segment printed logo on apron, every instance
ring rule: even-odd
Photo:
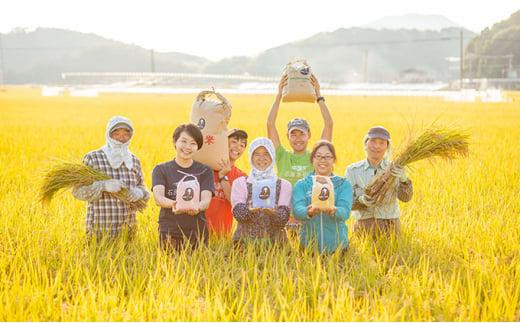
[[[263,200],[265,200],[269,198],[270,196],[270,188],[267,186],[263,186],[259,195],[259,198]]]

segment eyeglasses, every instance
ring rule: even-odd
[[[327,155],[323,156],[319,155],[315,155],[314,158],[317,160],[322,161],[320,160],[327,161],[331,161],[335,158],[331,155]]]

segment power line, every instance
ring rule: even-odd
[[[460,40],[460,36],[449,36],[451,37],[429,38],[409,39],[378,41],[341,42],[337,42],[332,44],[315,44],[322,46],[352,46],[375,45],[387,45],[398,44],[417,43],[432,42],[449,41]],[[56,47],[4,47],[4,50],[8,50],[21,51],[25,50],[29,51],[48,50],[70,50],[87,49],[97,47],[108,47],[105,45],[101,46],[78,46]],[[494,41],[501,41],[518,42],[520,39],[510,38],[495,38]],[[288,45],[297,45],[297,43],[292,43]]]

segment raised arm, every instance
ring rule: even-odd
[[[227,175],[228,175],[231,170],[231,162],[228,160],[222,160],[222,161],[218,163],[220,169],[217,174],[219,182],[222,188],[225,198],[229,201],[231,201],[231,184],[229,181],[229,179],[225,179],[221,180],[220,179]]]
[[[324,123],[324,127],[322,132],[321,139],[332,141],[333,125],[333,120],[329,110],[324,100],[319,100],[318,102]],[[316,94],[317,99],[321,96],[321,92],[319,83],[317,79],[314,75],[311,75],[311,82],[314,87]]]
[[[281,79],[278,88],[278,92],[274,102],[270,110],[267,121],[267,136],[273,143],[276,150],[280,145],[280,139],[279,134],[276,128],[276,121],[279,108],[282,97],[282,92],[287,83],[287,75],[283,75]]]

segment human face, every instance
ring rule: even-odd
[[[291,146],[294,152],[303,152],[306,150],[310,137],[310,133],[308,132],[304,132],[298,129],[294,129],[289,133],[288,134],[288,138]]]
[[[260,146],[253,151],[252,158],[252,162],[254,167],[261,171],[265,170],[271,165],[272,161],[271,155],[269,153],[265,147]]]
[[[182,132],[178,139],[175,143],[176,153],[177,151],[177,157],[186,160],[192,159],[194,153],[198,150],[198,146],[195,140],[186,132]]]
[[[321,146],[316,152],[312,160],[313,166],[317,175],[326,176],[330,176],[333,170],[335,160],[333,155],[329,148],[325,146]]]
[[[388,141],[380,138],[373,138],[367,140],[366,145],[367,156],[369,160],[377,162],[380,162],[383,158],[388,148]]]
[[[234,162],[235,161],[242,155],[245,150],[246,146],[246,140],[244,139],[240,139],[233,137],[229,137],[228,140],[229,156],[230,160]]]
[[[132,135],[130,130],[123,128],[119,128],[114,130],[110,133],[110,138],[111,138],[118,141],[122,143],[125,143],[129,141]]]

